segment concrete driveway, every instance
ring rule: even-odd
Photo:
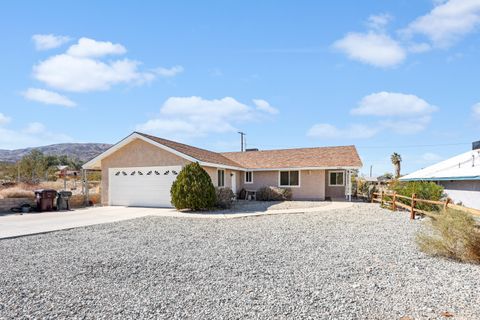
[[[0,216],[0,239],[41,233],[99,224],[108,223],[154,215],[167,215],[177,212],[173,209],[161,208],[114,207],[98,207],[94,208],[80,209],[74,211],[54,212],[31,213],[20,215],[12,215]]]
[[[180,212],[172,208],[155,208],[127,207],[113,206],[78,209],[73,211],[55,212],[31,213],[20,215],[12,215],[0,216],[0,239],[16,237],[81,227],[99,224],[115,222],[149,216],[187,218],[210,219],[229,219],[264,215],[289,214],[326,211],[337,209],[343,209],[351,207],[353,203],[345,202],[331,202],[321,207],[303,208],[272,210],[251,212],[238,212],[225,214],[212,212],[194,213]]]

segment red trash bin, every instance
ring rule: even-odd
[[[55,210],[55,205],[54,207],[55,200],[57,196],[57,191],[52,189],[38,189],[40,190],[35,190],[35,195],[37,207],[37,211],[43,212],[44,211],[51,211]]]

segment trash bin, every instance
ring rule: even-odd
[[[60,191],[58,192],[57,205],[57,210],[70,210],[70,208],[69,201],[72,195],[72,192],[70,191]]]
[[[51,211],[55,209],[54,202],[55,204],[55,199],[57,195],[57,191],[52,189],[39,189],[41,190],[36,190],[34,191],[36,200],[37,210],[38,211],[42,212],[43,211]]]

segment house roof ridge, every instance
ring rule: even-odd
[[[224,159],[230,163],[215,163],[218,164],[227,164],[237,166],[243,168],[243,166],[235,161],[225,156],[221,153],[201,148],[187,144],[167,139],[159,137],[149,134],[137,131],[134,131],[134,133],[141,135],[145,137],[154,141],[159,140],[167,143],[186,148],[190,148],[199,151],[208,153],[213,154]],[[198,156],[189,155],[196,159],[200,161],[206,161],[203,159],[198,159]],[[172,146],[168,146],[175,149],[177,149],[176,148]],[[182,152],[184,151],[176,150]]]
[[[162,140],[176,144],[188,147],[193,148],[200,150],[214,153],[221,154],[221,153],[213,151],[206,149],[201,148],[187,144],[164,138],[141,132],[137,131],[134,131],[134,133],[136,133],[148,138],[154,137],[153,138]]]
[[[255,152],[262,152],[283,151],[293,151],[298,150],[313,149],[317,149],[338,148],[342,148],[351,147],[355,149],[356,149],[355,145],[340,145],[336,146],[329,146],[309,147],[299,147],[293,148],[273,149],[258,150],[252,151],[232,151],[220,152],[220,154],[232,154],[236,153]]]

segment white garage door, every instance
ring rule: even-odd
[[[164,166],[160,167],[139,167],[117,168],[109,168],[109,205],[132,206],[159,207],[172,207],[170,193],[171,186],[181,169],[181,166]]]

